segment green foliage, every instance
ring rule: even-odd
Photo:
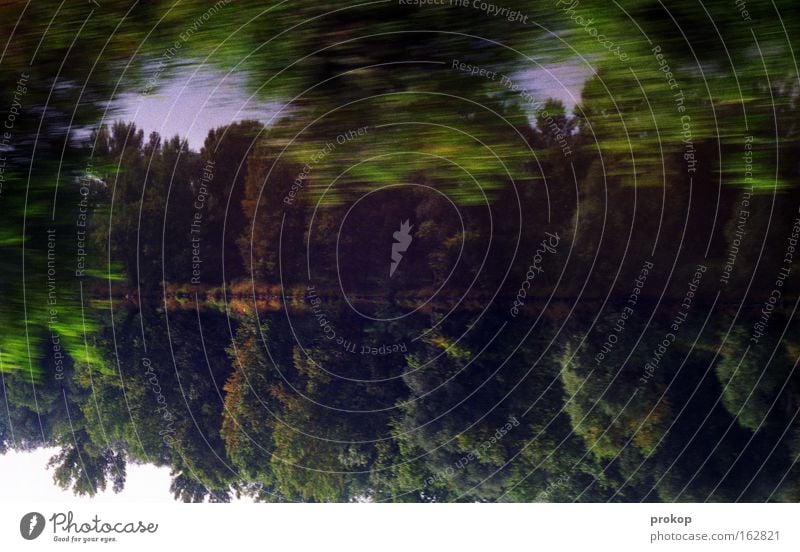
[[[625,1],[633,20],[619,16],[604,0],[584,0],[577,11],[620,47],[625,59],[604,47],[578,20],[550,3],[504,2],[538,24],[516,25],[469,7],[368,4],[326,7],[317,2],[108,2],[42,2],[0,5],[0,30],[11,39],[3,53],[0,89],[25,95],[11,142],[3,150],[0,240],[0,411],[0,452],[59,446],[50,463],[57,485],[85,495],[123,487],[129,462],[169,467],[176,500],[225,502],[243,494],[264,501],[414,501],[797,500],[799,435],[788,427],[800,404],[794,367],[798,347],[788,337],[772,349],[748,346],[750,322],[741,318],[729,334],[724,315],[701,327],[697,308],[655,370],[644,370],[669,328],[692,262],[724,266],[743,207],[751,218],[737,263],[772,282],[783,251],[761,245],[785,241],[785,229],[773,223],[797,217],[798,89],[789,63],[800,29],[790,0],[776,2],[786,19],[771,18],[770,5],[751,6],[764,24],[754,36],[728,2],[705,2],[714,30],[694,2]],[[200,151],[191,151],[181,138],[146,135],[132,123],[112,122],[121,94],[151,95],[199,61],[235,75],[235,84],[280,112],[269,125],[244,120],[211,130]],[[537,64],[581,67],[589,77],[575,107],[521,93]],[[659,270],[611,353],[595,362],[643,260],[652,258]],[[284,312],[268,302],[313,283],[341,338],[370,345],[405,344],[390,354],[353,352],[324,333],[307,297],[289,296]],[[566,236],[528,296],[520,319],[505,315],[545,231]],[[416,244],[403,261],[418,268],[386,282],[386,239],[413,213]],[[403,185],[416,189],[372,203],[342,225],[354,200]],[[326,297],[337,287],[387,324],[377,324]],[[731,287],[758,304],[765,290],[738,277]],[[505,80],[469,75],[453,61],[484,69]],[[411,316],[404,309],[421,297],[435,297]],[[699,237],[714,220],[708,251]],[[673,88],[662,69],[668,64],[676,82]],[[757,159],[749,172],[744,150]],[[25,93],[17,84],[31,72]]]

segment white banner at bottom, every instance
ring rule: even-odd
[[[83,504],[1,504],[0,540],[3,550],[97,550],[118,551],[196,547],[228,549],[257,546],[263,550],[388,551],[429,550],[436,546],[446,550],[481,551],[492,550],[593,549],[623,551],[716,550],[769,551],[800,550],[799,504],[327,504]]]

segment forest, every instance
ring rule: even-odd
[[[57,447],[43,476],[81,496],[125,488],[127,466],[150,464],[169,468],[174,499],[186,502],[227,502],[244,497],[265,502],[795,502],[800,500],[800,332],[797,240],[800,235],[800,75],[793,61],[800,21],[789,0],[751,6],[747,20],[728,2],[658,1],[627,0],[627,19],[605,2],[588,0],[568,14],[558,2],[507,1],[502,16],[466,6],[383,3],[324,8],[315,2],[108,2],[0,5],[0,27],[9,38],[0,56],[0,213],[0,453]],[[202,145],[141,128],[119,106],[148,100],[177,76],[211,67],[228,75],[257,103],[281,106],[269,120],[240,117],[209,129]],[[579,95],[570,102],[554,89],[550,68],[588,67]],[[615,42],[601,43],[598,28]]]

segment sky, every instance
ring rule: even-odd
[[[40,501],[48,503],[69,502],[120,503],[143,502],[175,502],[169,490],[170,477],[168,468],[149,465],[127,465],[126,470],[126,482],[124,490],[117,495],[109,488],[104,492],[98,493],[94,498],[86,497],[77,497],[70,491],[62,490],[53,483],[52,470],[46,470],[47,461],[60,449],[53,447],[27,452],[10,451],[0,457],[0,487],[3,501],[12,502],[25,501],[35,503]]]
[[[177,134],[188,139],[189,148],[199,151],[209,130],[244,119],[255,119],[267,125],[281,108],[278,103],[265,103],[250,98],[237,83],[237,79],[207,68],[202,74],[193,75],[187,70],[184,77],[165,82],[156,90],[148,94],[128,94],[121,97],[110,119],[132,121],[147,134],[155,130],[164,137],[171,137]],[[580,97],[580,91],[585,81],[590,75],[590,70],[584,65],[562,63],[550,65],[546,68],[534,68],[520,73],[519,78],[514,79],[521,87],[543,99],[552,97],[561,100],[568,109],[572,109]]]
[[[553,98],[561,100],[567,109],[572,110],[579,101],[584,83],[591,75],[591,71],[587,66],[573,63],[550,64],[545,68],[531,68],[521,73],[520,86],[526,89],[542,100]]]
[[[147,134],[156,130],[162,137],[169,138],[177,134],[188,139],[189,148],[197,151],[201,148],[209,130],[245,119],[255,119],[267,125],[281,107],[275,103],[266,103],[250,99],[234,77],[226,77],[226,73],[208,70],[194,76],[187,70],[185,77],[162,83],[159,88],[146,94],[126,94],[121,96],[110,119],[133,122]]]

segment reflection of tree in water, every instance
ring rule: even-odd
[[[546,3],[506,2],[543,26],[515,26],[476,10],[392,5],[324,8],[311,1],[265,6],[220,5],[204,20],[208,6],[195,2],[139,7],[111,0],[96,8],[66,4],[45,36],[55,3],[0,7],[0,26],[11,39],[0,61],[2,90],[15,91],[21,75],[31,73],[3,156],[0,369],[6,416],[0,416],[2,450],[61,446],[52,463],[57,484],[84,494],[124,485],[126,462],[170,466],[176,498],[226,500],[241,492],[265,500],[684,500],[797,500],[798,387],[792,364],[798,353],[787,308],[798,292],[788,280],[782,309],[770,319],[772,338],[750,347],[751,325],[781,266],[796,207],[797,88],[789,62],[798,23],[788,2],[778,2],[788,36],[765,6],[756,8],[758,46],[727,2],[705,3],[719,38],[689,2],[637,2],[629,11],[636,27],[601,1],[580,3],[606,35],[624,38],[630,66],[598,53],[592,37]],[[158,84],[209,55],[210,65],[243,74],[246,89],[286,107],[270,127],[248,120],[210,131],[201,151],[123,123],[102,126],[121,93],[156,92]],[[572,113],[553,100],[532,106],[524,86],[532,49],[544,67],[577,57],[543,28],[566,37],[594,68]],[[564,240],[531,291],[521,317],[510,322],[507,314],[544,231],[558,231]],[[667,332],[697,263],[709,266],[699,298],[675,341],[642,383],[643,370]],[[601,363],[595,361],[645,260],[656,266],[635,312]],[[390,281],[392,234],[405,219],[413,224],[413,240]],[[339,338],[330,340],[309,308],[306,286],[314,285]],[[436,297],[412,316],[372,323],[340,304],[342,292],[370,317],[395,318]],[[716,282],[736,243],[736,268],[724,288]],[[153,81],[153,69],[177,40],[182,48]],[[195,204],[209,166],[215,174],[200,209]],[[350,210],[355,200],[384,186],[387,193]],[[250,306],[253,296],[272,307],[257,319]],[[82,278],[75,277],[77,257],[89,263]],[[744,239],[739,232],[742,209],[749,213]],[[677,90],[665,79],[664,64],[674,73]],[[79,224],[82,200],[88,208],[86,226]],[[453,61],[487,71],[471,75]],[[255,16],[232,41],[223,39]]]
[[[357,498],[426,501],[469,500],[565,500],[701,500],[710,495],[717,500],[762,500],[773,493],[797,452],[783,434],[798,399],[795,379],[782,389],[793,344],[781,346],[764,376],[754,383],[765,359],[750,356],[731,378],[731,365],[739,363],[741,351],[733,343],[714,361],[714,350],[689,347],[689,340],[675,344],[647,384],[642,386],[642,367],[669,326],[669,321],[655,322],[638,345],[636,331],[627,334],[600,366],[594,361],[599,343],[578,346],[581,328],[561,332],[575,337],[552,339],[561,321],[545,317],[528,336],[525,324],[501,332],[493,342],[487,343],[508,317],[493,311],[457,342],[467,320],[451,319],[398,355],[356,354],[331,344],[306,310],[291,313],[291,327],[283,312],[243,317],[231,342],[226,317],[211,311],[184,311],[145,317],[147,350],[144,354],[139,313],[120,310],[115,321],[117,353],[107,358],[120,372],[104,374],[71,364],[63,387],[39,385],[38,412],[19,392],[27,388],[23,375],[5,374],[5,386],[11,417],[3,426],[6,446],[62,445],[62,451],[51,461],[58,484],[89,495],[109,484],[121,489],[127,462],[150,462],[171,467],[175,497],[185,500],[227,500],[239,492],[267,500],[339,501]],[[393,326],[391,333],[330,308],[339,328],[357,342],[381,343],[400,335],[411,338],[431,324],[430,315],[420,315]],[[791,475],[773,498],[792,500]],[[95,344],[112,352],[109,330]],[[779,445],[762,470],[763,450]],[[693,334],[701,327],[695,322],[684,330]]]

